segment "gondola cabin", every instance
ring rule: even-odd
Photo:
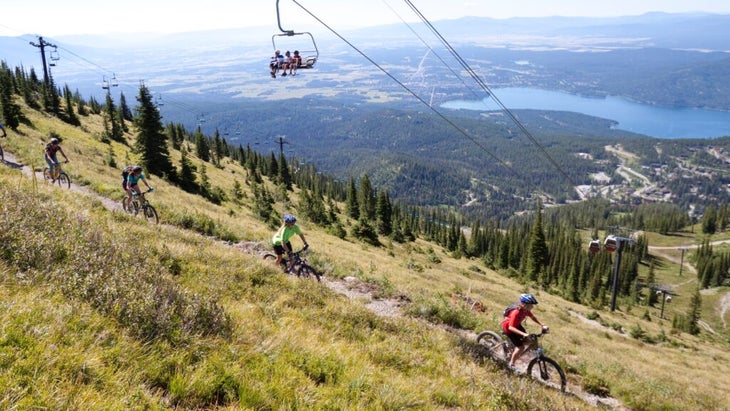
[[[600,241],[596,239],[594,239],[590,241],[588,249],[590,253],[594,254],[598,253],[601,249]]]
[[[610,235],[608,236],[607,236],[604,242],[604,248],[609,252],[615,252],[618,247],[618,240],[614,235]]]

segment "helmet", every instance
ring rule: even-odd
[[[133,168],[133,172],[140,172],[142,171],[142,167],[140,166],[136,166]]]
[[[50,143],[53,144],[58,144],[59,142],[58,138],[57,138],[53,137],[55,138],[51,138]]]
[[[521,294],[520,298],[520,302],[524,303],[525,304],[533,304],[535,305],[539,303],[537,301],[533,294]]]
[[[297,221],[295,217],[291,214],[285,214],[283,218],[285,223],[294,223]]]

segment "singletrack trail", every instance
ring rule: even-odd
[[[31,178],[35,178],[38,184],[47,184],[44,179],[42,170],[34,173],[31,167],[18,163],[16,157],[11,153],[5,151],[4,156],[6,166],[19,170],[22,174]],[[70,187],[70,190],[88,195],[93,196],[103,203],[106,208],[112,211],[123,211],[122,208],[121,202],[113,200],[107,197],[102,196],[92,191],[87,187],[76,184],[72,179]],[[66,189],[60,187],[58,189]]]

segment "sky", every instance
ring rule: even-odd
[[[150,33],[169,33],[234,28],[270,26],[276,30],[276,0],[132,0],[116,1],[82,0],[3,0],[0,24],[0,36],[19,36],[25,34],[56,36],[76,34]],[[515,17],[570,16],[600,17],[638,15],[653,11],[674,13],[685,12],[701,12],[730,14],[730,0],[613,0],[609,1],[573,0],[410,0],[426,18],[432,21],[470,16],[487,17],[502,19]],[[418,20],[403,0],[278,0],[282,27],[301,31],[302,26],[310,27],[319,24],[301,9],[301,5],[329,25],[339,30],[406,21],[413,22]]]

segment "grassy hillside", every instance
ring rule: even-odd
[[[381,316],[365,307],[366,298],[347,298],[324,285],[290,278],[225,240],[266,242],[272,230],[251,213],[252,195],[246,183],[246,171],[230,161],[223,168],[205,167],[212,186],[231,192],[236,180],[244,187],[244,200],[217,206],[152,177],[150,183],[157,189],[149,198],[158,209],[162,224],[155,226],[112,209],[100,198],[121,199],[120,168],[136,159],[128,145],[100,143],[101,120],[96,117],[82,118],[83,129],[74,128],[37,112],[25,110],[30,122],[1,143],[23,166],[41,169],[43,140],[50,130],[59,133],[71,162],[65,168],[72,180],[89,188],[88,193],[48,186],[12,165],[0,166],[0,276],[1,329],[0,334],[0,408],[9,409],[405,409],[579,410],[593,407],[577,395],[563,395],[530,379],[510,373],[475,344],[474,332],[497,328],[503,308],[524,290],[519,284],[484,267],[480,261],[456,260],[428,242],[397,244],[383,239],[385,246],[377,249],[351,238],[339,239],[302,220],[302,225],[314,252],[311,259],[332,282],[351,276],[383,297],[401,300],[403,316]],[[631,409],[725,409],[729,334],[716,307],[726,289],[703,299],[703,318],[714,331],[696,337],[672,332],[669,324],[635,306],[612,313],[573,304],[532,289],[540,298],[536,313],[554,331],[545,340],[546,351],[566,368],[572,393],[607,392]],[[278,200],[277,212],[296,211],[296,192]],[[658,277],[670,281],[679,266],[664,259]],[[474,312],[457,294],[482,302],[485,312]],[[682,291],[670,309],[685,309],[690,294]],[[178,163],[181,154],[172,151],[173,162]],[[443,323],[462,326],[460,333]],[[681,280],[691,286],[691,274]]]

